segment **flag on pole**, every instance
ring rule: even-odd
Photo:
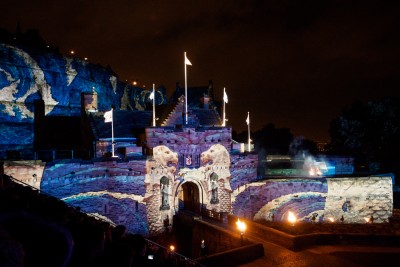
[[[224,87],[224,92],[223,99],[225,103],[228,103],[228,97],[225,91],[225,89]]]
[[[190,65],[191,66],[192,65],[188,58],[187,58],[185,54],[185,65]]]
[[[153,119],[152,126],[155,127],[156,125],[155,110],[155,85],[153,82],[153,87],[152,91],[150,95],[150,98],[153,102]]]
[[[251,124],[250,123],[249,112],[246,120],[247,125]]]
[[[111,110],[104,113],[105,123],[112,122],[113,118],[113,113],[112,115],[113,110],[111,108]]]

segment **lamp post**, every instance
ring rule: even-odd
[[[240,221],[239,217],[238,220],[236,223],[237,226],[239,231],[240,231],[241,239],[241,246],[243,246],[243,238],[246,228],[246,224],[244,222]]]
[[[173,255],[175,251],[175,246],[174,245],[170,245],[169,249],[170,255],[171,260],[173,257]]]
[[[288,222],[291,227],[289,227],[289,231],[292,233],[290,234],[294,234],[296,230],[295,227],[294,227],[297,220],[297,218],[295,214],[293,212],[289,211],[288,210],[288,214],[287,218]]]
[[[363,219],[365,220],[367,224],[372,224],[374,220],[373,215],[372,217],[372,214],[370,218],[366,217]]]

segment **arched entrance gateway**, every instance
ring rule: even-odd
[[[201,209],[200,208],[200,198],[198,186],[195,183],[191,182],[187,182],[182,184],[182,192],[179,197],[179,202],[183,204],[183,205],[180,205],[180,209],[181,207],[185,210],[191,211],[193,212],[200,213]]]
[[[212,146],[207,150],[201,153],[201,162],[204,164],[198,168],[180,168],[177,170],[175,166],[168,166],[169,162],[178,163],[178,154],[172,151],[167,147],[162,145],[153,148],[153,158],[146,161],[146,174],[145,178],[146,192],[143,202],[146,202],[147,220],[151,233],[161,232],[165,230],[166,225],[170,226],[170,219],[180,210],[187,210],[198,214],[202,213],[205,209],[213,212],[226,213],[230,212],[231,208],[230,165],[229,154],[224,146],[217,144]]]
[[[197,213],[201,213],[201,208],[203,204],[203,190],[200,184],[196,181],[185,181],[180,184],[175,195],[175,211],[182,210],[186,210]]]

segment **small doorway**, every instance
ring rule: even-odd
[[[198,186],[195,183],[191,182],[186,182],[182,184],[182,192],[179,197],[180,207],[182,209],[190,211],[197,213],[200,213],[201,209],[200,210],[199,190]]]

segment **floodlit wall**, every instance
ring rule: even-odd
[[[366,223],[366,219],[373,217],[375,223],[387,222],[392,213],[393,205],[392,176],[375,176],[371,177],[324,178],[307,178],[273,179],[250,183],[242,186],[233,192],[232,196],[233,214],[254,220],[263,220],[286,221],[287,217],[288,211],[294,212],[299,220],[311,222],[314,215],[316,222],[326,222],[330,217],[337,221],[341,221],[342,215],[344,223]]]
[[[184,127],[183,129],[179,129],[166,127],[150,127],[146,129],[146,133],[147,147],[152,148],[160,145],[164,145],[168,147],[172,150],[178,152],[179,156],[179,165],[191,168],[200,166],[201,164],[200,154],[216,144],[220,144],[226,148],[229,153],[231,150],[231,127],[213,127],[197,129],[190,127]],[[190,157],[190,161],[185,160]]]
[[[160,233],[165,230],[165,222],[169,220],[171,224],[173,216],[180,207],[179,202],[178,192],[182,190],[182,183],[191,182],[197,185],[201,195],[200,204],[208,209],[223,212],[231,212],[230,197],[232,191],[231,184],[245,183],[256,178],[257,156],[253,154],[233,156],[232,163],[228,152],[224,146],[217,144],[204,151],[200,155],[205,162],[199,168],[175,167],[180,154],[162,145],[153,148],[153,156],[145,160],[115,161],[83,161],[79,160],[55,161],[45,164],[38,161],[6,161],[3,165],[4,173],[39,189],[43,192],[56,197],[74,206],[80,207],[84,212],[101,217],[115,224],[124,224],[130,232],[146,234]],[[232,172],[235,176],[232,182]]]
[[[337,221],[343,216],[345,223],[365,223],[365,218],[374,217],[374,223],[386,222],[393,212],[392,176],[333,178],[306,178],[274,179],[255,181],[255,170],[256,162],[253,154],[246,155],[231,155],[231,168],[223,161],[195,169],[183,168],[177,169],[173,166],[164,165],[163,160],[151,158],[147,160],[115,161],[64,161],[48,163],[20,161],[12,162],[8,161],[3,164],[4,173],[60,199],[74,206],[79,206],[84,212],[96,215],[116,224],[125,224],[130,232],[146,234],[159,233],[165,230],[164,222],[167,218],[172,223],[172,217],[179,208],[177,201],[178,192],[184,182],[195,182],[203,192],[202,202],[208,208],[216,211],[231,212],[238,216],[253,220],[269,220],[282,221],[286,220],[288,211],[293,211],[301,221],[311,221],[314,215],[317,222],[324,222],[331,216]],[[217,177],[216,181],[219,186],[214,196],[212,184],[213,177]],[[168,155],[173,155],[172,161],[179,156],[170,150]]]
[[[388,222],[388,218],[391,216],[393,208],[393,190],[392,177],[359,177],[342,179],[344,178],[331,178],[327,179],[328,187],[328,192],[326,200],[325,211],[326,217],[332,217],[338,219],[342,214],[347,222],[364,223],[373,215],[374,222]]]
[[[4,174],[13,177],[23,183],[37,189],[40,189],[41,182],[45,168],[46,164],[40,161],[31,161],[26,160],[22,161],[7,161],[3,162],[3,166]],[[1,166],[1,161],[0,164]]]

